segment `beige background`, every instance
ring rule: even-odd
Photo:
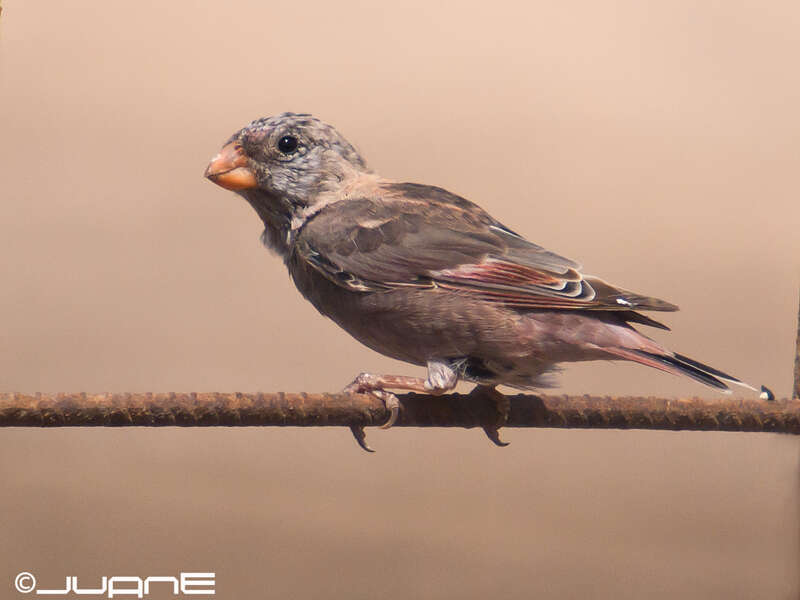
[[[244,201],[202,179],[205,164],[232,132],[253,118],[286,110],[309,111],[336,125],[386,177],[441,185],[475,200],[530,239],[583,262],[587,272],[679,304],[684,311],[666,318],[674,332],[654,334],[671,347],[786,395],[790,388],[798,287],[800,115],[800,8],[796,2],[396,2],[57,2],[5,0],[0,30],[0,389],[20,391],[336,391],[362,369],[410,374],[419,370],[371,353],[314,312],[293,288],[282,265],[259,245],[260,222]],[[220,598],[706,598],[798,598],[799,520],[798,440],[776,435],[508,430],[509,449],[496,449],[477,431],[369,431],[376,455],[361,453],[345,430],[18,430],[0,431],[0,598],[22,598],[10,587],[17,571],[33,571],[43,587],[56,587],[63,576],[148,575],[215,570]],[[642,367],[610,364],[568,367],[561,381],[566,392],[674,395],[713,394],[702,387]]]

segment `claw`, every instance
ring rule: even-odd
[[[386,409],[390,411],[390,416],[386,422],[379,427],[386,430],[394,425],[399,415],[399,408],[400,404],[397,396],[390,392],[377,388],[378,382],[376,377],[368,373],[361,373],[353,382],[344,388],[344,393],[367,393],[371,394],[384,402]]]
[[[483,430],[487,436],[493,443],[499,447],[507,447],[511,442],[505,442],[500,439],[499,432],[499,428],[507,423],[510,410],[510,401],[507,396],[499,392],[494,387],[480,386],[479,393],[483,393],[494,401],[497,414],[497,423],[483,426]]]
[[[505,447],[511,444],[509,442],[505,442],[500,439],[499,434],[499,428],[496,426],[484,426],[483,430],[489,439],[496,445],[500,447]]]
[[[372,453],[376,452],[366,442],[366,436],[365,431],[363,426],[359,425],[352,425],[350,429],[355,439],[360,447],[367,452]]]
[[[387,429],[393,426],[397,420],[399,413],[399,400],[395,394],[382,390],[373,390],[372,393],[382,400],[390,413],[389,419],[383,424],[379,426],[382,429]]]

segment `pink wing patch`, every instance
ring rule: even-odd
[[[486,262],[462,265],[453,269],[445,269],[429,273],[440,287],[465,291],[477,294],[487,300],[499,302],[521,307],[550,308],[574,308],[584,305],[590,306],[595,297],[595,292],[576,270],[570,269],[562,275],[527,266],[490,258]]]
[[[538,269],[490,258],[484,262],[475,264],[466,264],[454,269],[444,269],[430,273],[438,279],[457,281],[472,281],[479,283],[519,286],[535,285],[558,286],[568,281],[581,281],[581,275],[571,269],[564,275],[557,275]]]

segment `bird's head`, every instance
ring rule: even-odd
[[[331,126],[308,114],[285,113],[255,120],[234,134],[212,160],[205,171],[205,177],[224,188],[235,191],[245,197],[261,216],[267,227],[267,236],[273,228],[275,234],[283,234],[285,229],[291,226],[291,221],[335,191],[344,180],[368,171],[366,164],[354,147]]]
[[[223,187],[237,192],[256,188],[295,204],[308,205],[313,197],[330,185],[335,185],[352,173],[367,171],[366,164],[354,147],[331,126],[308,114],[283,113],[279,115],[255,120],[234,134],[206,168],[205,177]]]

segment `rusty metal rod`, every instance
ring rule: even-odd
[[[0,427],[151,426],[372,426],[384,423],[388,415],[383,403],[370,395],[354,394],[260,393],[256,394],[225,393],[62,394],[34,394],[2,393],[0,397]],[[511,395],[507,427],[594,428],[769,432],[800,434],[800,400],[775,401],[732,399],[665,399],[649,397],[542,396]],[[402,408],[396,426],[427,427],[484,427],[498,424],[497,404],[481,393],[474,392],[468,395],[455,394],[440,396],[409,394],[399,396]]]
[[[796,350],[794,371],[793,399],[800,399],[800,304],[798,310],[798,318],[796,342]]]

